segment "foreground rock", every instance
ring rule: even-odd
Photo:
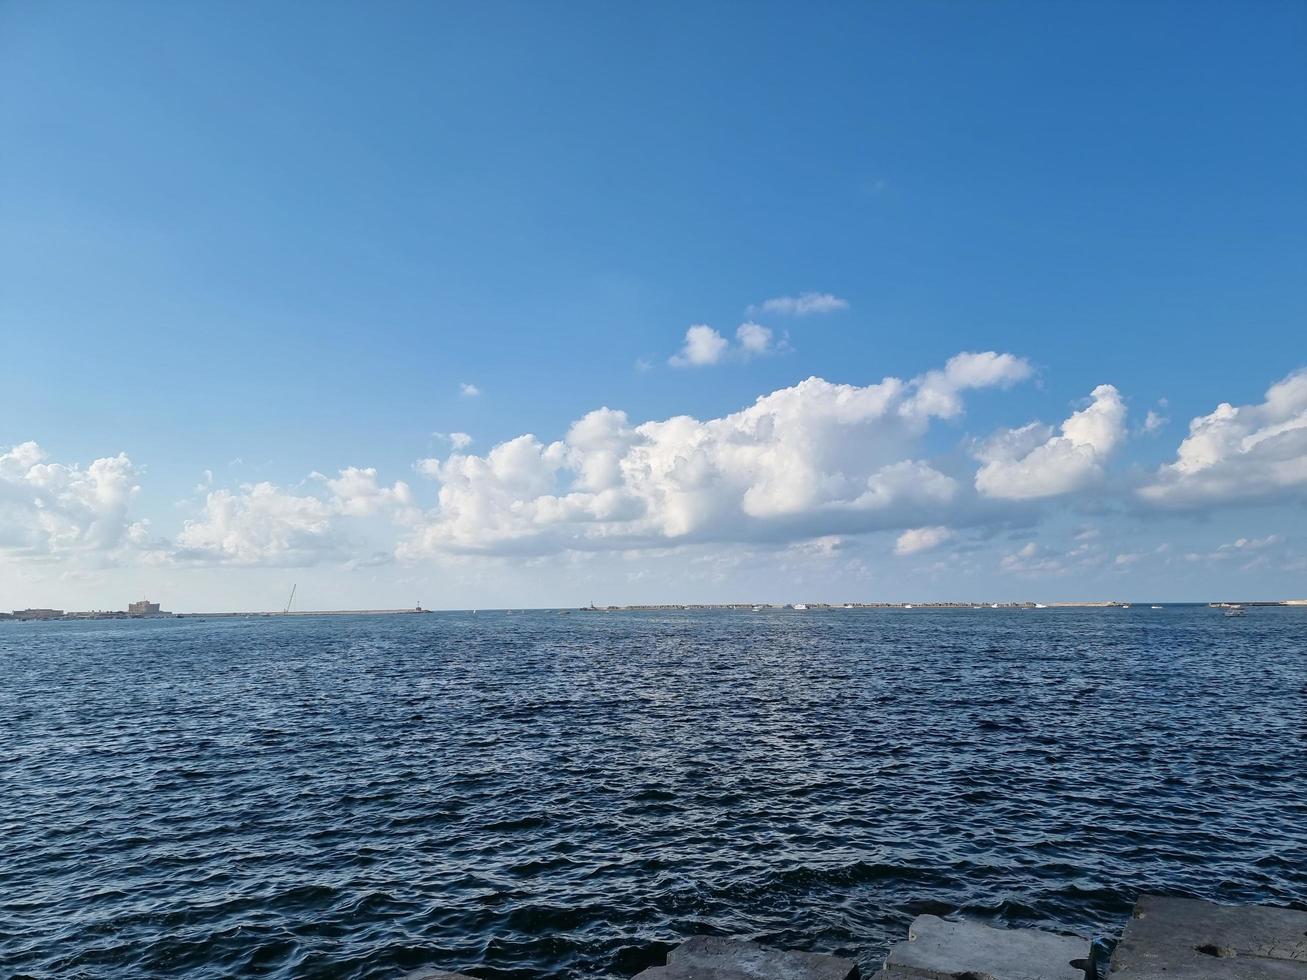
[[[413,971],[404,975],[400,980],[476,980],[466,975],[429,967],[425,967]]]
[[[777,950],[744,940],[700,936],[692,938],[670,952],[665,966],[649,968],[637,975],[636,980],[858,980],[858,967],[852,960],[827,955]]]
[[[892,948],[881,975],[888,980],[1084,980],[1090,967],[1090,941],[1031,929],[1001,929],[970,922],[945,920],[932,915],[923,915],[916,918],[910,927],[908,940]]]
[[[1229,907],[1196,900],[1143,896],[1137,903],[1111,961],[1109,980],[1303,980],[1307,980],[1307,912],[1271,907]]]

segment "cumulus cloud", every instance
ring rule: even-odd
[[[941,545],[953,537],[953,533],[949,528],[942,526],[931,526],[911,529],[904,532],[897,538],[894,550],[895,554],[901,556],[907,556],[931,550]]]
[[[405,511],[413,507],[415,503],[411,489],[402,481],[398,481],[391,487],[379,485],[375,468],[348,467],[340,471],[338,477],[330,478],[317,474],[313,475],[323,481],[330,492],[332,505],[338,513],[354,516],[369,516],[384,510]]]
[[[687,329],[683,346],[680,351],[669,359],[669,363],[678,367],[701,367],[715,364],[722,360],[729,347],[729,341],[709,325],[693,325]]]
[[[397,523],[414,522],[421,516],[408,485],[400,480],[391,486],[380,485],[374,468],[346,467],[333,477],[312,473],[310,489],[285,489],[268,482],[245,485],[234,491],[226,488],[207,492],[200,515],[185,522],[172,547],[158,546],[152,555],[153,560],[244,565],[305,565],[325,560],[348,558],[353,549],[341,519],[383,515]]]
[[[421,460],[417,469],[439,482],[438,506],[403,548],[405,553],[626,549],[708,540],[800,540],[834,534],[932,525],[958,494],[957,481],[914,454],[932,419],[956,417],[962,410],[962,391],[1010,384],[1030,374],[1029,364],[1008,354],[961,353],[942,368],[906,382],[892,377],[868,386],[836,384],[815,377],[764,396],[744,410],[704,422],[686,415],[634,425],[625,413],[604,407],[576,421],[562,440],[546,443],[529,433],[500,444],[483,455],[454,453],[447,459]]]
[[[975,476],[976,489],[985,496],[1013,500],[1027,500],[1057,496],[1085,489],[1101,481],[1109,458],[1125,437],[1126,406],[1116,388],[1105,384],[1094,388],[1089,406],[1074,413],[1062,423],[1059,434],[1038,423],[1001,431],[976,447],[975,455],[983,464]]]
[[[339,551],[340,544],[334,532],[331,509],[325,501],[313,496],[287,492],[268,482],[244,486],[237,491],[222,489],[207,494],[201,516],[185,523],[176,541],[177,549],[170,557],[185,560],[246,564],[307,564]]]
[[[1300,370],[1269,387],[1261,404],[1237,406],[1222,402],[1211,414],[1192,419],[1188,435],[1178,447],[1176,460],[1159,468],[1150,481],[1139,490],[1144,500],[1158,505],[1180,508],[1217,504],[1296,499],[1307,499],[1307,370]]]
[[[750,356],[757,356],[769,353],[773,350],[773,333],[769,328],[753,322],[747,322],[738,326],[736,334],[740,350]]]
[[[26,442],[0,453],[0,553],[13,557],[37,557],[84,553],[108,554],[129,546],[145,535],[145,524],[129,520],[129,506],[138,492],[139,471],[125,454],[97,459],[87,466],[50,462],[45,451],[36,442]]]
[[[727,359],[744,360],[777,352],[786,348],[785,343],[776,341],[770,328],[751,321],[740,325],[736,331],[736,342],[733,346],[728,339],[712,327],[703,324],[691,326],[687,331],[681,349],[668,360],[671,365],[677,367],[703,367],[718,364]]]
[[[790,316],[802,316],[831,313],[848,309],[850,304],[845,300],[829,293],[808,292],[795,296],[782,296],[769,299],[748,308],[750,313],[758,312]]]
[[[460,394],[464,397],[473,398],[481,396],[481,390],[474,384],[465,382],[460,384]]]

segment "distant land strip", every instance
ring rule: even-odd
[[[1067,609],[1129,609],[1135,606],[1148,607],[1205,605],[1211,608],[1266,607],[1307,607],[1307,599],[1278,600],[1228,600],[1209,602],[1156,603],[1113,601],[1071,601],[1040,603],[1025,601],[991,603],[969,602],[941,602],[753,603],[681,603],[559,607],[485,609],[486,612],[535,612],[578,613],[696,611],[819,611],[865,609],[989,609],[1012,610]],[[0,614],[0,621],[48,621],[136,619],[308,618],[326,616],[388,616],[429,614],[438,611],[418,606],[409,608],[271,611],[185,612],[156,611],[143,614],[104,610],[70,612],[54,609],[29,609]],[[439,612],[477,613],[475,609],[447,609]]]

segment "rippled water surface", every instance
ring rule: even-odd
[[[487,978],[630,977],[690,933],[744,934],[790,947],[855,954],[870,967],[917,913],[963,913],[1006,923],[1115,934],[1140,890],[1307,906],[1307,610],[1265,609],[1234,620],[1204,608],[1135,609],[1125,610],[531,614],[27,624],[0,624],[0,974],[42,977],[386,977],[427,962]]]

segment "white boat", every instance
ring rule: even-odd
[[[804,611],[808,609],[807,605],[803,603],[796,603],[791,607],[797,611]]]
[[[1245,615],[1245,611],[1243,607],[1239,605],[1232,605],[1225,610],[1224,615],[1225,617],[1230,618],[1242,617]]]
[[[1042,609],[1047,608],[1047,604],[1035,603],[1034,608],[1038,609]]]
[[[903,607],[905,609],[913,609],[914,605],[910,603],[905,603]]]
[[[1153,605],[1149,608],[1156,610],[1159,610],[1163,608],[1163,606],[1159,605]]]

